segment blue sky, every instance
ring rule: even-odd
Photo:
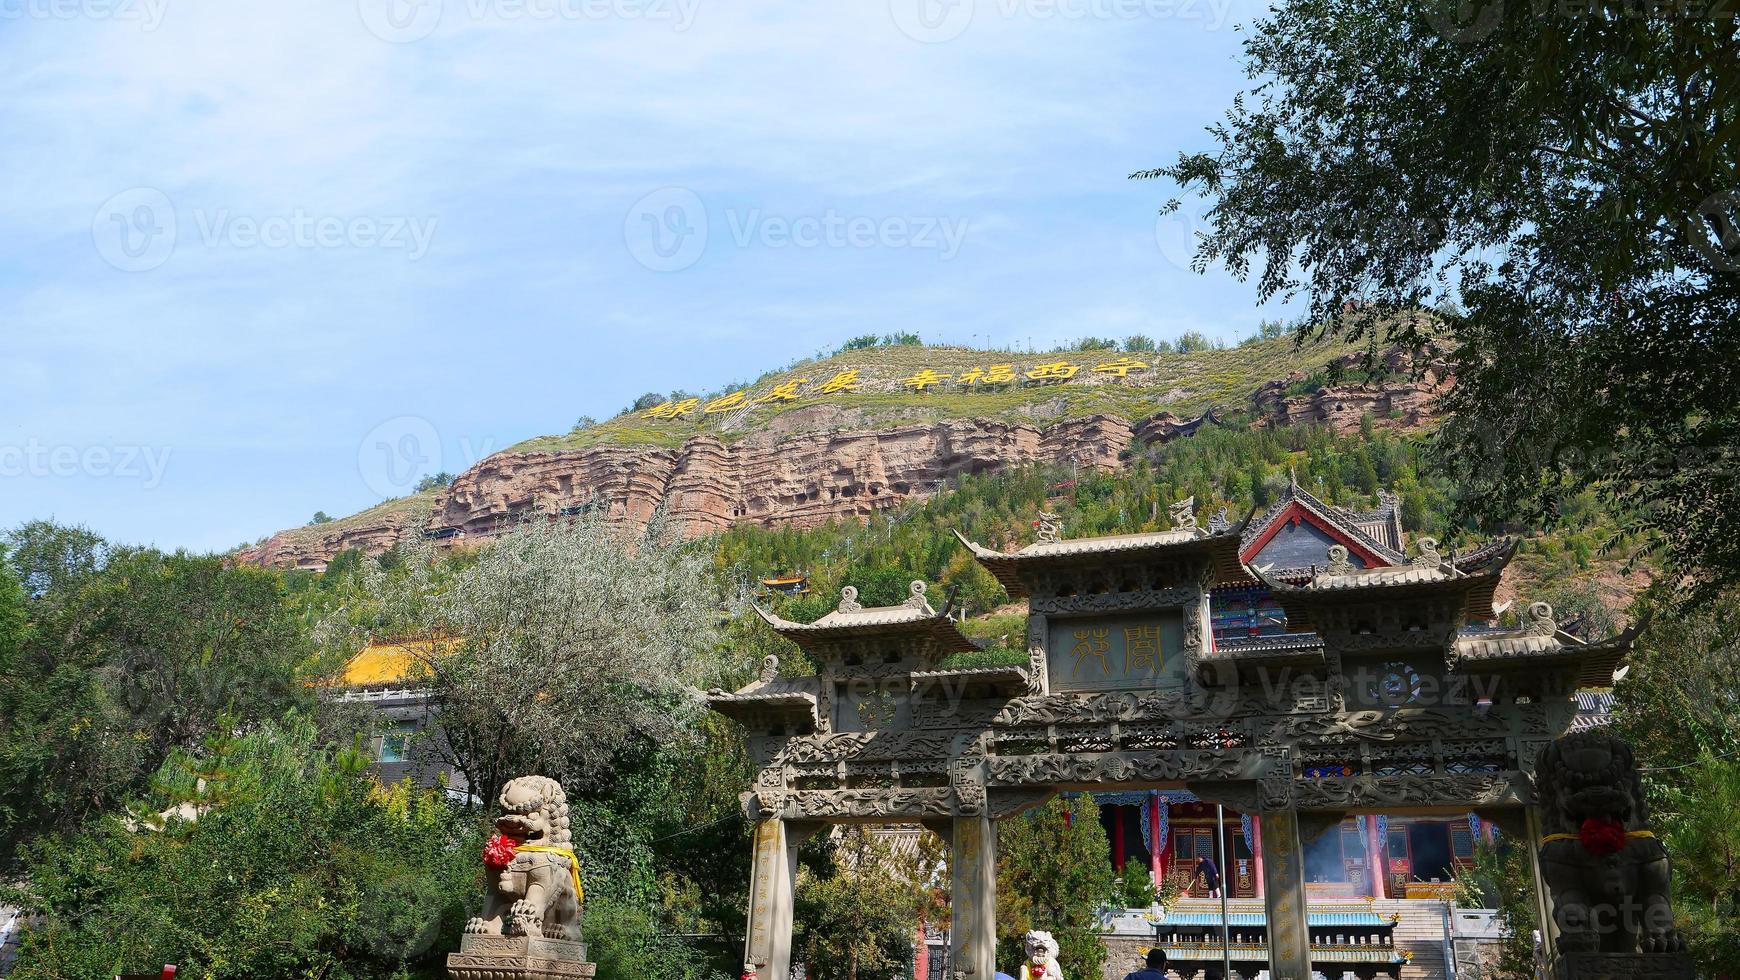
[[[1185,222],[1156,217],[1168,188],[1125,177],[1207,143],[1204,131],[1241,87],[1238,27],[1258,11],[1243,0],[847,0],[780,4],[743,0],[0,0],[0,169],[0,524],[53,516],[129,542],[219,550],[304,521],[317,509],[345,515],[403,490],[415,470],[459,470],[492,450],[616,411],[644,390],[715,389],[866,332],[915,331],[930,341],[1047,345],[1086,334],[1173,337],[1188,329],[1234,341],[1280,310],[1258,308],[1248,285],[1186,269]],[[424,448],[411,465],[382,469],[369,455],[410,437]]]

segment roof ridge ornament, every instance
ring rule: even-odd
[[[769,655],[763,659],[759,680],[764,684],[770,684],[777,678],[780,664],[779,659],[776,655]]]
[[[1229,516],[1229,510],[1228,506],[1223,506],[1211,516],[1208,526],[1209,532],[1213,534],[1224,533],[1232,528],[1232,523]]]
[[[926,597],[927,585],[923,580],[913,580],[909,586],[909,597],[905,605],[927,612],[930,608]]]
[[[1418,567],[1427,568],[1440,568],[1443,563],[1443,555],[1438,551],[1439,542],[1437,538],[1426,536],[1417,539],[1416,544],[1420,553],[1413,559],[1412,564]]]
[[[1036,536],[1036,542],[1042,544],[1050,544],[1058,542],[1061,536],[1062,524],[1060,515],[1042,510],[1035,524],[1037,529]]]
[[[1551,605],[1544,601],[1538,601],[1531,604],[1527,610],[1527,618],[1526,630],[1530,635],[1541,636],[1555,636],[1558,628]]]
[[[1355,570],[1351,562],[1349,549],[1345,545],[1335,544],[1328,549],[1329,564],[1322,574],[1329,577],[1351,575]]]
[[[1195,531],[1199,529],[1197,520],[1194,513],[1195,498],[1194,495],[1169,505],[1169,515],[1174,530],[1185,531]]]
[[[840,601],[837,608],[838,612],[844,614],[860,613],[864,607],[858,602],[859,591],[856,587],[848,585],[842,588]]]

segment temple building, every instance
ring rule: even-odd
[[[1209,595],[1214,650],[1240,654],[1315,648],[1322,639],[1290,629],[1287,611],[1270,582],[1303,587],[1328,565],[1331,548],[1345,549],[1347,564],[1359,570],[1415,569],[1417,560],[1407,557],[1399,499],[1382,492],[1378,509],[1359,512],[1327,504],[1292,481],[1271,507],[1247,524],[1240,538],[1240,562],[1262,572],[1254,581],[1216,586]],[[1305,874],[1310,895],[1327,899],[1443,899],[1453,894],[1455,876],[1472,865],[1478,841],[1497,842],[1498,829],[1472,813],[1456,818],[1375,815],[1349,817],[1340,827],[1311,841],[1305,849]],[[1158,886],[1170,879],[1187,897],[1206,898],[1209,892],[1197,870],[1201,858],[1208,857],[1221,873],[1230,899],[1262,899],[1260,834],[1251,816],[1228,812],[1221,829],[1222,841],[1215,841],[1215,810],[1184,789],[1135,793],[1097,793],[1114,866],[1125,875],[1134,867],[1147,869]],[[1571,729],[1584,730],[1609,723],[1612,694],[1585,690],[1576,695],[1578,710]],[[1459,570],[1492,561],[1503,549],[1502,541],[1451,559]],[[1349,766],[1318,767],[1315,774],[1326,778],[1351,776]],[[1437,541],[1421,538],[1422,554],[1436,555]],[[1597,672],[1588,679],[1603,688],[1611,681]],[[1483,642],[1478,628],[1466,631],[1472,644]],[[1556,641],[1576,645],[1577,638],[1561,634]],[[1226,855],[1227,868],[1219,869],[1220,852]]]
[[[326,696],[338,702],[367,705],[375,717],[377,731],[364,744],[374,771],[383,783],[394,783],[409,778],[416,785],[427,788],[444,786],[449,794],[463,799],[467,794],[465,777],[447,765],[430,726],[437,710],[431,693],[420,681],[419,654],[411,643],[392,640],[378,640],[369,643],[348,661],[342,673],[327,687]]]
[[[1344,549],[1348,565],[1357,570],[1411,569],[1398,497],[1383,491],[1377,510],[1357,511],[1328,505],[1292,480],[1267,511],[1248,522],[1239,538],[1239,562],[1262,573],[1248,581],[1220,584],[1209,593],[1213,650],[1244,656],[1319,649],[1323,642],[1314,633],[1291,630],[1287,613],[1271,582],[1303,587],[1329,564],[1330,549]],[[1336,833],[1321,835],[1306,848],[1306,875],[1311,894],[1328,898],[1439,898],[1451,892],[1454,874],[1473,863],[1476,841],[1496,833],[1471,813],[1465,817],[1349,817]],[[1261,898],[1260,835],[1249,816],[1228,813],[1221,831],[1223,842],[1215,841],[1214,810],[1183,789],[1142,793],[1096,794],[1116,868],[1126,874],[1131,864],[1148,869],[1158,885],[1171,879],[1191,897],[1206,897],[1208,891],[1195,871],[1205,856],[1218,866],[1222,845],[1228,867],[1222,870],[1230,898]],[[1483,567],[1504,551],[1500,542],[1451,559],[1457,569]],[[1420,539],[1422,555],[1437,556],[1437,541]],[[1328,777],[1352,774],[1342,766],[1318,774]]]
[[[949,843],[953,909],[944,968],[989,976],[995,966],[996,825],[1061,794],[1092,793],[1101,805],[1111,865],[1185,890],[1163,909],[1108,910],[1104,930],[1114,976],[1123,976],[1147,946],[1165,946],[1180,978],[1220,972],[1222,927],[1237,948],[1229,963],[1238,976],[1425,979],[1452,975],[1469,915],[1451,909],[1452,880],[1482,841],[1502,837],[1532,850],[1535,762],[1555,737],[1605,723],[1605,696],[1636,632],[1591,641],[1560,628],[1545,602],[1514,615],[1494,602],[1516,544],[1507,538],[1446,555],[1430,537],[1407,541],[1394,497],[1367,513],[1329,506],[1294,483],[1265,513],[1234,523],[1224,510],[1199,527],[1192,500],[1171,506],[1172,530],[1070,539],[1050,513],[1036,521],[1037,540],[1007,553],[960,538],[981,565],[1028,607],[1027,663],[986,668],[949,667],[948,655],[973,647],[917,581],[903,605],[865,609],[847,589],[837,610],[807,625],[761,613],[773,629],[803,647],[817,673],[784,677],[771,657],[760,679],[737,692],[709,691],[713,709],[742,723],[756,775],[743,803],[756,832],[745,967],[770,980],[790,980],[795,855],[805,838],[840,824],[925,826]],[[1229,918],[1197,874],[1205,857],[1219,866]]]

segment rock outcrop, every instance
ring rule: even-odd
[[[1325,384],[1312,390],[1288,394],[1308,379],[1301,372],[1264,383],[1252,394],[1252,408],[1258,425],[1281,426],[1318,423],[1345,434],[1358,430],[1363,420],[1369,416],[1375,428],[1413,428],[1433,424],[1439,418],[1435,411],[1436,398],[1455,383],[1453,373],[1441,356],[1434,356],[1419,372],[1413,369],[1414,361],[1404,352],[1394,349],[1383,358],[1382,365],[1394,380],[1348,384]],[[1331,364],[1331,373],[1354,373],[1364,359],[1359,355],[1351,355]]]
[[[675,448],[615,443],[572,449],[521,448],[496,453],[463,472],[442,492],[390,503],[338,522],[280,532],[237,558],[262,564],[319,570],[344,548],[382,553],[407,535],[425,534],[446,545],[485,540],[524,517],[602,511],[613,519],[644,526],[660,508],[689,536],[709,534],[742,522],[808,527],[836,519],[855,519],[936,493],[958,477],[1031,464],[1055,464],[1094,469],[1116,469],[1134,447],[1182,438],[1218,421],[1214,409],[1190,418],[1159,410],[1134,422],[1104,412],[1067,419],[1065,401],[1028,403],[1024,420],[973,418],[869,421],[856,409],[824,404],[795,408],[732,440],[727,430],[694,435]],[[1409,355],[1393,351],[1383,358],[1388,380],[1307,388],[1301,372],[1259,385],[1250,396],[1249,411],[1256,425],[1322,424],[1351,433],[1369,416],[1377,427],[1404,428],[1432,423],[1434,398],[1454,381],[1441,359],[1415,373]],[[1329,364],[1328,379],[1358,369],[1356,354]]]
[[[1132,425],[1119,418],[1096,416],[1059,423],[1043,431],[1032,425],[974,418],[905,425],[885,430],[787,435],[761,433],[730,444],[711,437],[693,437],[677,451],[613,445],[577,451],[494,454],[458,477],[435,509],[429,528],[437,534],[453,529],[465,538],[491,534],[523,515],[603,508],[609,515],[643,525],[661,505],[687,536],[703,535],[746,521],[812,527],[832,519],[862,517],[935,492],[955,477],[1033,463],[1074,464],[1082,467],[1113,468],[1132,440]]]

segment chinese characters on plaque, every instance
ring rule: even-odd
[[[1059,618],[1051,620],[1047,652],[1050,686],[1053,691],[1130,690],[1181,687],[1185,682],[1183,613],[1178,608],[1117,617]]]

